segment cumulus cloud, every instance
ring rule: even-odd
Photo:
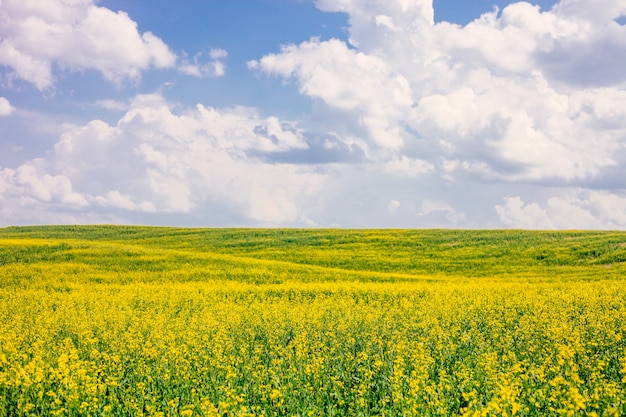
[[[584,190],[577,190],[561,196],[550,197],[542,204],[536,202],[526,203],[519,197],[506,197],[502,205],[497,205],[496,210],[503,224],[509,227],[533,229],[622,229],[626,228],[626,198],[606,191]]]
[[[552,229],[556,227],[545,210],[535,203],[525,204],[520,197],[505,197],[503,205],[497,205],[495,208],[503,224],[510,227],[528,229]]]
[[[67,126],[48,156],[24,163],[16,169],[2,169],[0,177],[0,211],[5,221],[18,219],[26,212],[57,209],[80,219],[88,213],[115,213],[118,219],[133,212],[147,214],[205,214],[207,223],[217,211],[231,223],[276,224],[307,223],[306,209],[315,205],[316,196],[325,179],[323,174],[308,166],[269,163],[246,155],[250,152],[280,152],[307,146],[298,127],[273,117],[263,118],[254,109],[241,107],[220,110],[199,105],[195,108],[174,111],[175,106],[157,94],[136,96],[128,110],[114,126],[98,119],[81,126]]]
[[[0,97],[0,117],[5,116],[7,116],[13,113],[15,109],[14,108],[10,103],[9,100],[4,97]]]
[[[512,181],[552,180],[570,182],[598,177],[605,168],[620,164],[615,158],[626,134],[626,118],[622,117],[626,68],[626,28],[613,21],[625,12],[622,4],[613,0],[604,0],[603,5],[585,1],[563,1],[549,12],[525,2],[513,3],[501,11],[494,9],[464,27],[447,23],[434,24],[432,1],[345,1],[338,2],[317,1],[321,10],[348,12],[350,25],[350,45],[335,39],[323,42],[315,39],[296,45],[287,45],[279,52],[248,63],[251,68],[297,82],[302,93],[346,114],[369,140],[369,149],[383,148],[407,156],[407,150],[416,146],[416,140],[425,141],[429,156],[439,155],[441,174],[449,178],[470,173],[493,180]],[[614,72],[614,76],[577,64],[595,63]],[[593,78],[580,86],[581,77]],[[577,62],[563,61],[564,54]],[[588,9],[604,10],[590,14]]]
[[[106,8],[97,6],[95,0],[66,1],[62,0],[5,0],[0,5],[0,64],[9,70],[5,75],[8,80],[19,79],[32,83],[40,90],[50,88],[54,82],[53,67],[69,70],[97,70],[108,80],[118,84],[128,80],[135,81],[140,77],[142,72],[150,68],[166,68],[175,66],[176,57],[162,40],[150,32],[139,33],[135,22],[124,12],[114,12]]]
[[[444,22],[434,23],[432,1],[318,0],[316,6],[323,11],[347,13],[349,22],[349,41],[345,42],[335,39],[324,41],[314,38],[298,45],[291,44],[248,64],[250,68],[297,84],[301,93],[318,103],[318,107],[337,111],[342,117],[325,119],[327,129],[338,132],[346,143],[359,143],[370,160],[382,162],[387,171],[406,175],[428,175],[450,183],[462,178],[481,183],[501,184],[503,190],[515,184],[539,184],[556,185],[567,189],[587,187],[589,193],[606,193],[605,201],[618,199],[622,189],[592,191],[606,176],[626,175],[626,114],[626,27],[618,22],[626,15],[626,3],[622,0],[562,0],[549,11],[524,1],[490,11],[464,26]],[[562,200],[553,200],[548,208],[509,197],[497,210],[502,224],[526,227],[568,227],[569,223],[551,217],[547,209],[555,210]],[[601,211],[576,210],[584,205],[565,199],[560,211],[572,206],[569,217],[580,216],[580,224],[612,227],[625,226],[615,219],[592,223],[587,214],[600,217]],[[427,203],[421,215],[436,211],[451,213],[450,223],[457,219],[453,207],[434,211]]]
[[[350,48],[344,43],[335,39],[324,42],[313,39],[298,46],[292,45],[285,46],[280,54],[265,55],[260,61],[252,61],[248,64],[251,69],[257,69],[297,80],[301,93],[320,100],[333,108],[359,114],[356,119],[370,139],[372,144],[384,147],[397,148],[402,144],[401,133],[397,122],[401,118],[400,109],[411,104],[410,95],[410,87],[407,81],[402,75],[393,73],[381,57],[360,53]]]

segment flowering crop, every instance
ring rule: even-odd
[[[445,231],[230,230],[99,227],[11,228],[0,230],[0,416],[450,416],[539,416],[626,415],[626,291],[623,280],[626,234],[581,232]]]

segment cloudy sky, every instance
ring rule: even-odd
[[[0,0],[0,226],[33,224],[104,223],[204,226],[532,228],[536,229],[626,229],[626,0],[534,0],[527,2],[489,0],[147,0]]]

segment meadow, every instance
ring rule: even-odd
[[[21,416],[626,416],[626,239],[625,232],[482,230],[377,230],[201,229],[107,226],[46,226],[0,228],[0,417]]]

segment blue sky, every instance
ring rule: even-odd
[[[501,1],[419,0],[187,0],[181,3],[163,0],[6,0],[0,3],[0,225],[79,223],[116,223],[203,226],[527,228],[534,229],[626,229],[625,145],[626,140],[626,2],[622,0]]]

